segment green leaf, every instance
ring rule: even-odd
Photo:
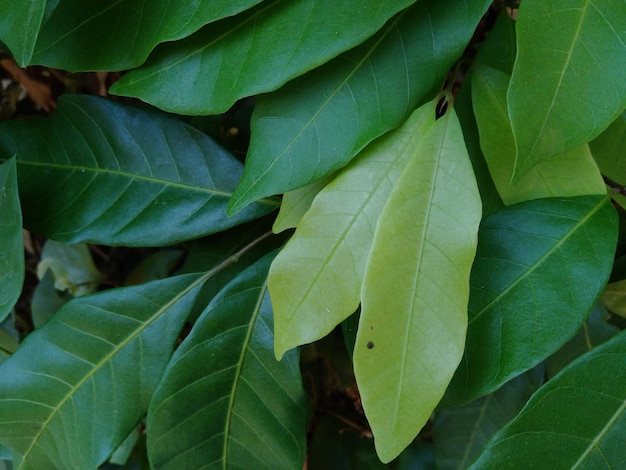
[[[150,405],[147,428],[150,463],[156,468],[197,468],[201,467],[291,469],[302,468],[305,452],[305,407],[297,352],[293,351],[280,362],[273,358],[272,310],[266,287],[267,271],[274,254],[269,254],[246,270],[234,280],[212,301],[196,323],[191,333],[176,352]],[[203,403],[199,408],[197,398],[201,395]]]
[[[624,148],[626,148],[626,112],[624,112],[599,136],[589,144],[592,153],[603,175],[608,177],[619,184],[626,185],[626,166],[624,163]],[[626,209],[626,196],[619,194],[614,194],[613,197],[620,205]]]
[[[264,214],[275,208],[279,202],[266,200],[233,218],[225,217],[226,204],[241,175],[241,164],[206,136],[179,121],[154,112],[118,104],[96,97],[63,95],[56,112],[48,118],[36,120],[4,122],[0,124],[0,156],[17,153],[19,182],[26,227],[33,231],[66,243],[91,242],[112,245],[164,245],[220,231]]]
[[[199,287],[207,278],[196,275],[187,275],[128,288],[116,289],[97,294],[76,298],[62,308],[46,325],[32,333],[14,355],[0,366],[0,441],[23,458],[21,469],[59,468],[93,468],[105,461],[122,442],[146,412],[149,401],[170,356],[177,336],[182,327]]]
[[[539,162],[577,147],[599,135],[626,107],[626,81],[624,77],[623,59],[626,52],[626,2],[610,0],[556,0],[548,2],[541,0],[528,0],[521,3],[516,27],[518,44],[518,52],[508,93],[508,107],[517,149],[514,177],[516,181]]]
[[[448,71],[463,52],[483,14],[491,2],[483,0],[463,1],[453,9],[438,0],[423,0],[398,14],[377,34],[363,44],[304,76],[292,81],[276,92],[260,96],[251,121],[252,133],[250,147],[242,180],[233,197],[228,213],[235,213],[247,204],[259,198],[298,188],[325,176],[342,167],[373,139],[398,126],[416,106],[435,90],[439,90]]]
[[[32,61],[38,64],[75,71],[105,70],[109,71],[133,68],[143,63],[152,49],[159,43],[182,38],[198,30],[203,25],[240,12],[260,2],[262,0],[231,0],[224,2],[181,0],[174,2],[167,0],[155,0],[139,3],[133,0],[117,0],[113,2],[93,2],[78,0],[57,1],[58,5],[45,21],[38,38]],[[15,9],[15,1],[10,8]]]
[[[534,395],[519,416],[495,436],[471,468],[476,469],[492,468],[503,469],[517,469],[522,461],[527,468],[540,469],[571,468],[608,469],[622,468],[624,463],[624,432],[626,424],[626,332],[622,333],[582,356],[545,385]]]
[[[42,280],[47,270],[53,273],[55,281],[54,285],[56,289],[63,291],[68,290],[74,297],[95,292],[98,284],[105,279],[104,275],[100,272],[94,263],[87,245],[81,244],[70,245],[57,242],[53,240],[47,240],[41,254],[41,259],[37,267],[37,275]]]
[[[288,229],[296,227],[304,215],[310,208],[314,199],[317,195],[328,183],[334,179],[333,177],[328,177],[310,184],[304,187],[283,194],[280,209],[272,228],[274,233],[279,233]]]
[[[34,327],[39,328],[45,324],[61,307],[71,300],[73,296],[70,291],[58,290],[55,286],[55,280],[53,271],[47,270],[35,288],[31,301],[31,315]]]
[[[272,263],[268,282],[274,310],[275,332],[275,350],[277,357],[293,347],[314,341],[324,336],[357,309],[360,300],[361,286],[377,220],[396,182],[420,141],[435,121],[434,105],[432,101],[415,111],[403,126],[372,143],[328,185],[317,195],[311,207],[301,220],[294,235]]]
[[[608,279],[611,270],[617,237],[617,217],[608,197],[586,196],[574,198],[555,198],[535,200],[508,207],[486,218],[481,225],[478,250],[472,271],[468,329],[465,355],[448,390],[447,399],[451,402],[466,402],[493,391],[515,376],[533,367],[562,346],[580,328]]]
[[[0,165],[0,319],[4,319],[12,309],[20,295],[24,278],[25,267],[24,262],[22,228],[22,214],[19,201],[15,158],[11,159]]]
[[[445,409],[437,413],[434,421],[433,436],[436,463],[439,470],[450,470],[454,469],[465,470],[478,456],[485,445],[496,432],[511,421],[523,407],[531,396],[544,383],[545,366],[541,365],[513,379],[505,384],[495,392],[463,406]]]
[[[0,39],[8,46],[16,61],[21,66],[26,66],[31,59],[39,31],[40,26],[43,20],[47,0],[12,1],[14,0],[0,0],[0,11],[2,11],[2,16],[0,16]]]
[[[613,313],[626,318],[626,280],[622,280],[607,285],[600,298],[600,303],[608,310]]]
[[[567,197],[587,195],[605,195],[606,191],[604,182],[587,144],[540,162],[518,179],[515,184],[511,184],[515,161],[515,142],[508,117],[506,97],[510,76],[477,61],[472,78],[472,91],[474,108],[480,134],[480,144],[494,182],[503,201],[509,205],[532,199],[551,197]]]
[[[412,157],[391,193],[378,222],[362,288],[362,309],[354,354],[354,369],[365,413],[373,431],[377,453],[384,463],[393,459],[413,440],[440,400],[462,356],[466,329],[470,270],[475,254],[481,211],[480,197],[456,114],[452,110],[435,122],[414,150]]]
[[[548,378],[554,377],[557,373],[575,359],[605,341],[617,334],[619,330],[614,326],[607,323],[608,312],[599,305],[596,305],[585,322],[575,336],[554,354],[546,359],[547,373]]]
[[[386,20],[416,0],[400,0],[392,2],[382,2],[374,0],[349,0],[338,2],[327,0],[290,1],[286,0],[268,0],[240,15],[222,20],[203,29],[186,39],[158,47],[142,67],[127,74],[110,89],[112,93],[137,97],[162,109],[183,114],[217,114],[225,111],[240,98],[274,90],[289,80],[327,61],[342,52],[359,44],[383,26]]]
[[[11,335],[7,332],[4,329],[0,328],[0,364],[6,360],[17,350],[19,345]]]

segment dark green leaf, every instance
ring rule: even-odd
[[[234,213],[256,199],[298,188],[323,177],[342,167],[369,142],[401,123],[427,95],[442,86],[446,73],[462,53],[490,2],[485,0],[460,2],[454,9],[438,0],[422,0],[390,20],[380,32],[361,45],[319,68],[287,84],[277,92],[260,96],[251,123],[252,133],[250,147],[242,180],[234,195],[229,211]],[[446,48],[440,47],[445,40]]]
[[[589,144],[593,156],[603,174],[619,184],[626,185],[626,167],[624,153],[626,146],[626,112],[624,112],[599,136]],[[620,205],[626,209],[626,196],[619,194],[614,194],[613,197]]]
[[[59,309],[74,297],[69,291],[59,290],[55,287],[55,281],[53,271],[47,271],[43,276],[37,285],[33,293],[31,301],[31,315],[34,327],[39,328],[45,324]]]
[[[305,451],[305,409],[297,352],[293,351],[278,362],[273,356],[273,326],[271,305],[266,290],[267,271],[274,254],[270,254],[240,274],[208,306],[181,347],[177,350],[150,405],[147,427],[150,461],[155,468],[197,468],[201,467],[291,469],[302,468]]]
[[[24,279],[24,262],[22,228],[22,214],[19,201],[15,158],[11,159],[0,166],[0,319],[4,319],[11,310],[19,297]]]
[[[68,70],[121,70],[135,67],[143,63],[150,52],[157,44],[187,36],[206,24],[242,11],[260,2],[262,0],[240,0],[218,1],[178,0],[174,2],[167,0],[152,0],[148,2],[138,2],[134,0],[117,0],[113,2],[98,2],[78,0],[57,0],[58,5],[45,21],[38,38],[32,60],[35,63]],[[31,2],[20,1],[16,4],[27,4]]]
[[[518,417],[495,436],[471,468],[476,469],[519,469],[521,461],[525,467],[541,470],[584,468],[593,469],[622,469],[625,461],[624,438],[626,428],[626,331],[582,356],[545,385],[534,395]]]
[[[449,388],[447,398],[452,402],[467,402],[494,390],[515,376],[531,368],[553,353],[575,334],[584,321],[609,277],[614,255],[617,233],[617,217],[608,197],[586,196],[585,197],[540,199],[508,207],[486,218],[481,225],[478,250],[472,270],[468,329],[465,355]]]
[[[226,218],[226,205],[242,172],[241,164],[206,136],[179,121],[156,113],[94,97],[64,95],[60,101],[56,112],[50,117],[38,120],[6,122],[0,123],[0,157],[17,153],[20,190],[27,228],[57,240],[71,243],[90,242],[112,245],[163,245],[220,231],[261,215],[277,208],[278,202],[266,200],[233,218]]]
[[[46,0],[32,0],[26,1],[0,0],[0,10],[2,14],[0,17],[0,38],[8,47],[19,65],[24,66],[28,64],[31,58],[38,37],[39,29],[43,19],[46,6]]]
[[[361,293],[362,308],[354,353],[354,370],[365,413],[374,434],[377,453],[383,462],[391,461],[412,441],[425,424],[444,393],[463,354],[467,321],[467,305],[469,297],[469,276],[476,249],[478,228],[481,217],[481,202],[458,120],[453,109],[431,125],[426,134],[413,149],[413,154],[390,194],[378,220],[370,254],[368,258]]]
[[[63,307],[46,325],[32,333],[14,355],[0,366],[0,441],[23,457],[22,469],[65,468],[96,468],[119,446],[146,411],[149,401],[170,356],[176,339],[200,286],[207,278],[196,275],[186,275],[140,286],[113,290],[74,299]]]
[[[516,25],[518,52],[508,93],[508,108],[517,147],[514,179],[518,179],[540,161],[575,148],[599,135],[626,107],[626,81],[624,77],[624,57],[626,53],[626,2],[611,0],[525,0],[521,4]]]
[[[290,79],[318,66],[346,50],[359,44],[383,26],[386,20],[416,0],[399,0],[392,2],[382,2],[375,0],[346,0],[339,2],[328,0],[268,0],[240,15],[220,21],[183,40],[158,47],[142,67],[126,75],[111,88],[112,93],[138,97],[163,109],[184,114],[216,114],[226,111],[237,99],[276,89]]]
[[[544,383],[545,365],[540,365],[508,382],[495,392],[463,406],[444,409],[436,414],[433,430],[434,452],[438,470],[454,469],[465,470],[478,456],[484,446],[495,433],[514,418],[523,407],[531,396]]]

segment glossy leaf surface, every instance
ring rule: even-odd
[[[517,149],[514,179],[518,179],[539,162],[576,147],[598,136],[626,107],[626,81],[624,77],[624,56],[626,52],[626,2],[610,0],[558,0],[547,2],[540,0],[529,0],[521,4],[516,25],[518,52],[508,93],[508,108]]]
[[[373,142],[329,184],[318,194],[309,210],[301,220],[294,235],[277,257],[272,265],[268,282],[273,305],[276,330],[275,349],[277,357],[293,347],[320,339],[356,310],[359,304],[365,268],[378,218],[396,182],[410,158],[414,156],[417,145],[434,122],[434,103],[429,103],[414,112],[403,126]]]
[[[150,405],[148,423],[148,446],[151,463],[155,468],[174,469],[184,467],[293,469],[302,467],[305,451],[305,407],[297,352],[293,352],[278,362],[273,355],[272,311],[266,287],[267,272],[273,255],[269,254],[240,274],[214,299],[197,321],[191,333],[176,352]],[[202,396],[202,404],[197,401],[197,396]]]
[[[277,207],[277,202],[267,200],[232,218],[225,218],[226,204],[241,174],[241,164],[204,134],[163,115],[97,98],[84,96],[63,96],[53,116],[38,120],[4,122],[0,124],[0,160],[17,153],[20,192],[27,228],[57,240],[71,243],[92,242],[113,245],[163,245],[220,231],[264,214]]]
[[[105,70],[109,71],[128,69],[141,65],[155,46],[160,43],[182,38],[196,31],[205,24],[233,15],[256,4],[262,0],[230,0],[226,2],[187,0],[172,2],[168,0],[155,0],[140,3],[133,0],[120,0],[113,2],[93,2],[77,0],[57,0],[57,5],[46,20],[39,35],[32,60],[35,63],[73,71]],[[26,4],[30,2],[17,2]]]
[[[220,21],[181,41],[160,46],[142,67],[124,76],[112,89],[113,93],[137,97],[162,109],[183,114],[216,114],[226,111],[237,99],[276,89],[289,80],[327,61],[342,52],[359,44],[383,26],[385,21],[415,0],[399,0],[394,2],[370,0],[349,0],[338,3],[330,0],[268,0],[240,15]]]
[[[150,398],[169,359],[177,336],[183,324],[203,278],[196,275],[187,275],[130,288],[118,289],[74,299],[63,307],[46,325],[32,333],[14,355],[0,366],[0,441],[22,457],[21,469],[64,468],[94,468],[103,462],[121,443],[146,412]]]
[[[481,216],[481,202],[459,123],[452,109],[447,114],[435,122],[418,145],[393,190],[379,218],[362,288],[362,309],[354,353],[354,369],[365,413],[373,431],[377,453],[383,462],[391,461],[411,442],[426,422],[442,396],[462,356],[467,322],[467,306],[469,295],[469,276],[476,249],[478,227]]]
[[[21,66],[27,65],[31,58],[35,45],[37,39],[40,26],[43,20],[46,6],[46,0],[39,0],[21,1],[17,2],[10,0],[0,0],[0,11],[2,11],[0,18],[0,39],[7,45],[16,61]]]
[[[11,310],[19,297],[24,279],[25,268],[23,250],[22,225],[22,215],[18,193],[15,158],[11,159],[0,165],[0,319],[4,319]]]
[[[465,470],[478,456],[485,445],[495,433],[511,421],[520,411],[534,392],[543,384],[545,372],[545,366],[539,366],[511,380],[493,393],[462,406],[443,409],[435,415],[433,431],[433,438],[437,468],[443,470]]]
[[[395,16],[375,35],[363,44],[284,86],[279,91],[259,97],[251,123],[252,131],[250,148],[242,180],[234,195],[231,209],[233,213],[256,199],[298,188],[327,175],[342,167],[368,143],[385,132],[396,127],[430,94],[441,87],[447,72],[462,53],[490,2],[464,0],[452,9],[437,0],[422,0]],[[439,49],[444,40],[446,49]]]
[[[608,279],[612,265],[617,235],[617,222],[615,212],[608,197],[586,196],[587,197],[541,199],[510,206],[486,218],[481,225],[478,250],[472,271],[468,329],[465,355],[454,377],[447,396],[452,402],[467,402],[494,390],[515,376],[531,368],[561,347],[580,328]]]
[[[622,332],[611,340],[595,348],[573,363],[545,385],[534,395],[519,416],[495,436],[471,468],[476,469],[490,468],[507,469],[519,468],[519,462],[536,469],[573,468],[607,469],[622,468],[624,461],[624,433],[626,426],[626,332]]]

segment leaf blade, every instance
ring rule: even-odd
[[[476,248],[478,226],[481,215],[480,197],[456,115],[451,111],[436,122],[419,145],[389,198],[378,222],[362,288],[362,309],[354,353],[354,369],[364,409],[374,435],[377,452],[383,463],[392,460],[411,442],[425,423],[441,398],[462,356],[467,320],[467,303],[469,296],[469,275]]]
[[[23,67],[27,65],[31,59],[39,31],[40,26],[43,20],[46,6],[46,0],[35,0],[27,2],[20,2],[16,3],[9,0],[0,0],[0,9],[3,13],[0,23],[0,38],[8,47],[19,65]]]

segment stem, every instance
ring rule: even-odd
[[[622,195],[626,196],[626,186],[620,184],[616,182],[608,177],[604,175],[601,176],[603,177],[605,184],[606,184],[616,193],[622,194]]]

